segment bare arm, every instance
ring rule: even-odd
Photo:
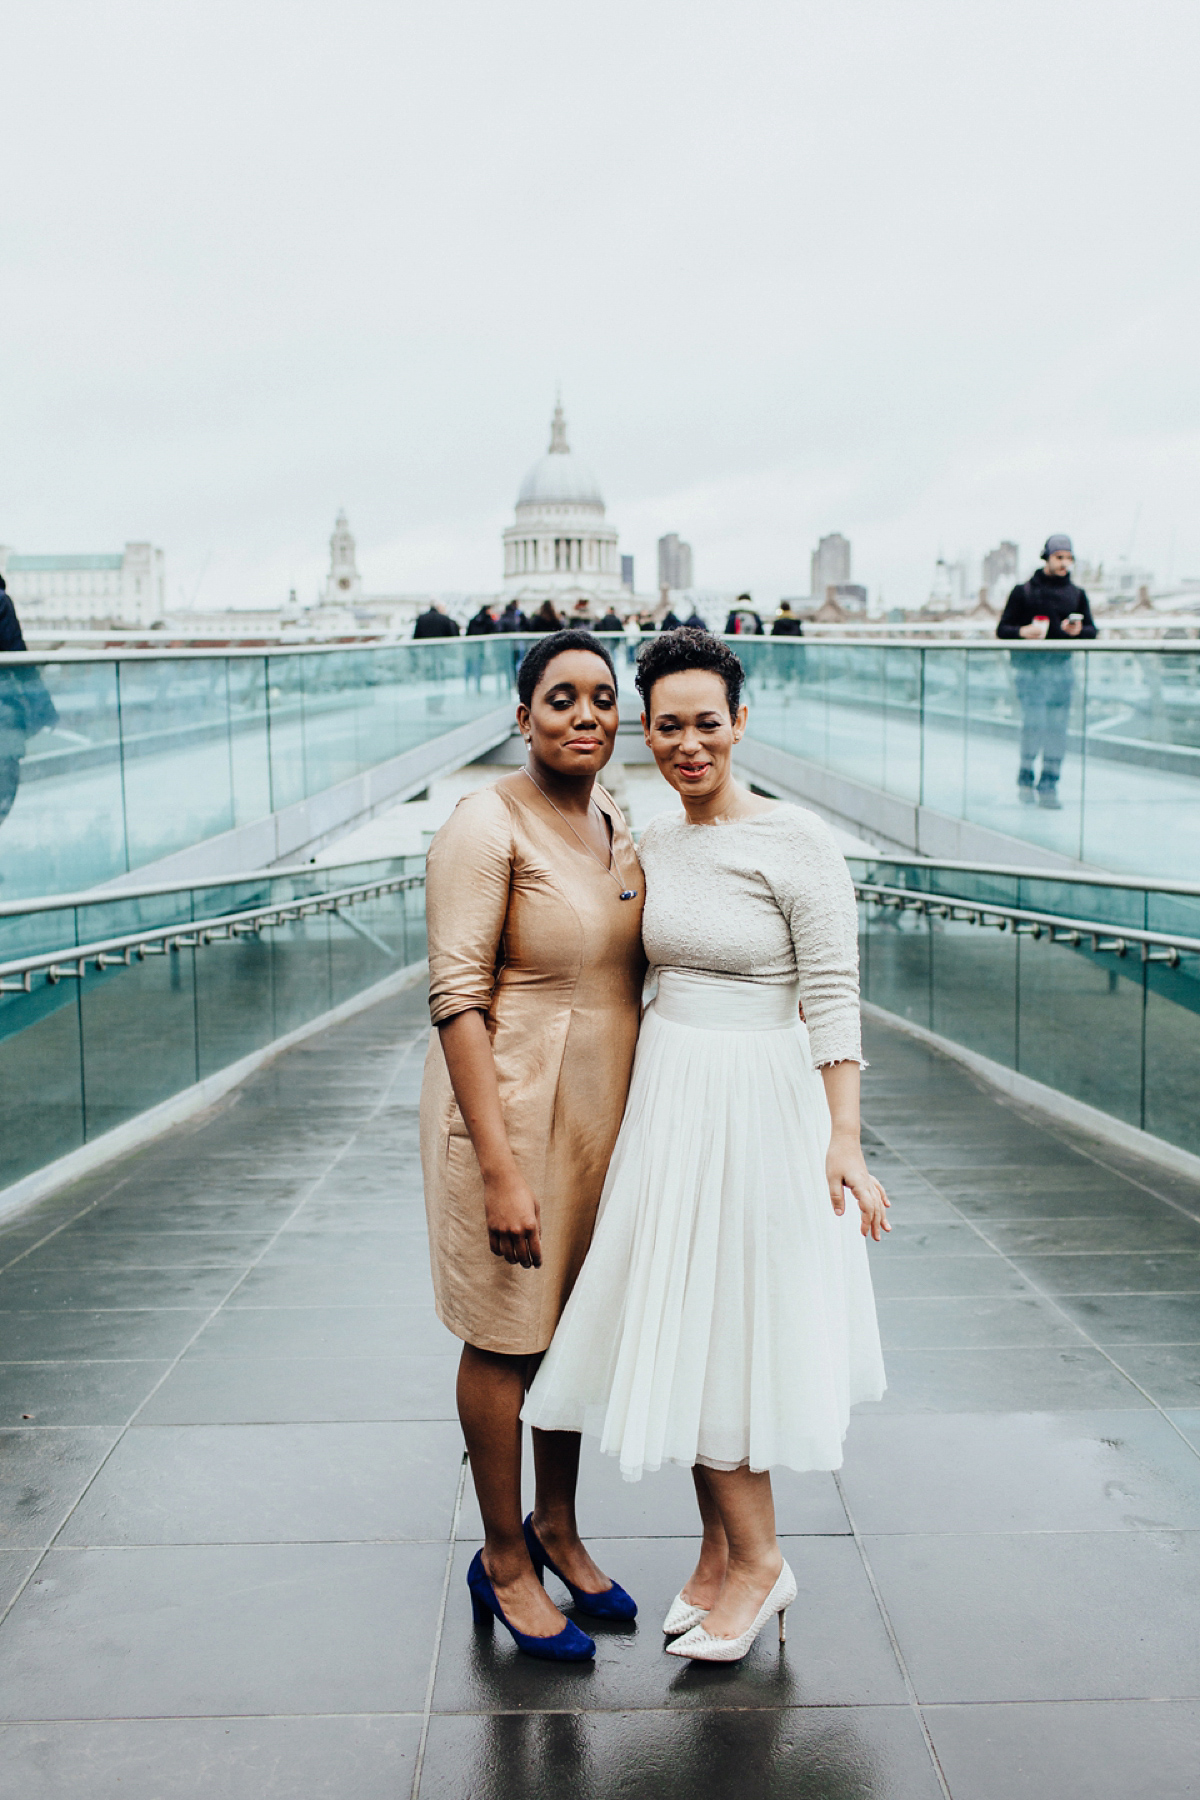
[[[879,1242],[881,1233],[891,1230],[884,1214],[890,1205],[882,1185],[869,1173],[860,1147],[860,1068],[856,1061],[842,1061],[820,1068],[831,1118],[831,1138],[826,1160],[826,1172],[833,1209],[840,1217],[845,1211],[845,1189],[850,1188],[860,1208],[862,1234]]]
[[[438,1028],[452,1087],[478,1160],[484,1184],[487,1225],[492,1253],[525,1268],[541,1266],[540,1207],[518,1168],[507,1135],[501,1107],[494,1059],[483,1012],[468,1009],[451,1017]]]

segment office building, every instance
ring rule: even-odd
[[[826,599],[831,588],[835,590],[849,585],[851,580],[851,548],[849,540],[840,533],[832,533],[821,538],[811,557],[811,597],[818,605]]]
[[[986,592],[986,596],[993,604],[1002,603],[1018,580],[1018,568],[1019,552],[1017,544],[1008,540],[1002,540],[1000,544],[983,557],[981,572],[981,586]]]
[[[660,590],[665,587],[670,590],[688,590],[694,586],[692,550],[690,544],[681,541],[677,533],[669,533],[658,540],[658,583]]]

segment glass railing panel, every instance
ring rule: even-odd
[[[860,907],[860,978],[863,998],[926,1029],[932,1029],[931,966],[929,922],[913,912],[899,912]]]
[[[1071,918],[1091,920],[1136,930],[1153,929],[1146,924],[1147,894],[1142,889],[1073,882],[1068,878],[1022,876],[1017,884],[1019,897],[1016,904],[1025,909]]]
[[[0,995],[0,1190],[80,1146],[84,1140],[83,1105],[78,1006],[74,983],[68,982],[27,995]]]
[[[753,716],[755,737],[823,766],[829,761],[829,647],[800,640],[761,641],[749,638],[730,641],[747,670],[745,697]]]
[[[831,659],[827,688],[828,710],[827,738],[829,765],[844,775],[875,788],[885,787],[885,710],[884,659],[882,646],[858,645],[842,648],[836,659]]]
[[[1174,933],[1200,941],[1200,894],[1175,894],[1151,889],[1146,896],[1146,930],[1165,933]]]
[[[1176,969],[1160,964],[1151,964],[1146,973],[1144,1112],[1145,1130],[1200,1155],[1200,1029],[1200,955],[1185,953]]]
[[[1020,938],[1018,1061],[1019,1072],[1135,1126],[1142,1124],[1141,1026],[1143,998],[1140,960],[1121,961],[1110,955],[1097,956],[1084,946],[1073,948],[1044,939]]]
[[[197,1070],[201,1080],[271,1042],[275,1035],[273,933],[244,935],[231,942],[215,942],[195,955]]]
[[[116,667],[114,662],[0,665],[0,758],[19,757],[17,793],[9,816],[0,823],[0,890],[5,900],[81,889],[124,873],[127,865]],[[44,696],[48,694],[58,720],[25,735],[45,714]],[[39,676],[41,697],[30,700],[31,674]]]
[[[328,915],[321,914],[286,923],[270,931],[273,985],[273,1037],[284,1036],[334,1005],[330,950],[330,923]]]
[[[229,748],[232,801],[235,824],[240,825],[265,817],[273,810],[270,761],[270,733],[267,693],[267,658],[256,656],[226,658],[226,674],[230,727]]]
[[[935,918],[929,921],[931,1024],[933,1031],[1008,1067],[1014,1067],[1017,1050],[1017,939],[1006,931]]]
[[[130,935],[157,926],[174,925],[189,926],[194,916],[196,897],[191,890],[179,890],[162,894],[124,898],[119,893],[101,902],[76,908],[76,942],[94,943]]]
[[[343,650],[300,659],[300,673],[303,686],[303,778],[306,797],[324,791],[354,776],[370,762],[386,761],[386,733],[383,754],[375,754],[374,716],[377,688],[369,679],[375,661],[369,654]]]
[[[925,649],[922,727],[922,776],[921,801],[925,805],[957,817],[965,816],[966,784],[967,690],[967,652],[961,648]]]
[[[921,762],[921,728],[922,650],[889,644],[882,649],[884,706],[883,710],[882,785],[888,792],[915,803],[920,800]]]
[[[394,913],[393,908],[377,901],[372,903],[363,903],[329,916],[329,976],[331,1004],[336,1006],[357,992],[403,967],[402,954],[380,932],[381,914],[386,911]]]
[[[278,811],[306,798],[304,755],[305,722],[304,707],[304,657],[279,653],[266,658],[266,676],[270,758],[270,786],[272,811]]]
[[[129,966],[99,971],[90,968],[80,987],[83,1077],[86,1131],[89,1140],[142,1113],[195,1082],[197,1078],[193,952],[188,949],[150,956]]]
[[[1200,869],[1200,812],[1195,803],[1200,791],[1200,684],[1200,657],[1190,653],[1114,652],[1088,657],[1087,750],[1086,804],[1080,856],[1099,866],[1193,874]]]
[[[0,916],[0,963],[53,950],[79,941],[76,935],[76,909],[69,906],[41,912]],[[82,916],[86,920],[86,910]]]
[[[230,749],[229,699],[226,658],[126,660],[119,667],[119,691],[130,868],[138,867],[232,828],[235,822]]]

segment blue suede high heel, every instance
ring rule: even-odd
[[[475,1554],[468,1571],[467,1580],[475,1625],[490,1624],[493,1619],[499,1620],[511,1634],[518,1649],[528,1655],[546,1660],[580,1662],[594,1658],[596,1647],[594,1641],[568,1619],[562,1631],[550,1637],[530,1636],[518,1630],[504,1615],[491,1582],[484,1570],[481,1551]]]
[[[525,1540],[534,1569],[541,1581],[546,1567],[566,1586],[577,1610],[592,1617],[629,1622],[637,1616],[637,1605],[630,1595],[614,1581],[607,1590],[597,1593],[590,1593],[573,1585],[552,1561],[542,1545],[533,1526],[531,1513],[524,1521],[523,1529]]]

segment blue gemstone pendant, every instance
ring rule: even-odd
[[[625,901],[630,900],[637,897],[637,890],[625,889],[619,895],[620,900]]]

